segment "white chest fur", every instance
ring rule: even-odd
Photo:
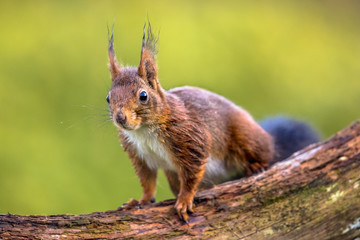
[[[205,172],[204,177],[202,181],[205,185],[212,186],[212,185],[221,183],[227,181],[240,174],[244,171],[242,168],[230,168],[230,169],[225,167],[225,162],[222,160],[210,156],[207,160]]]
[[[160,141],[157,135],[147,127],[143,127],[136,130],[130,131],[125,131],[123,132],[127,138],[130,143],[136,148],[138,156],[145,161],[150,168],[155,170],[159,168],[172,170],[176,170],[175,166],[170,158],[170,154],[168,151]]]

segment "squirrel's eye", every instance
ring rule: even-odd
[[[107,95],[106,99],[107,103],[110,103],[109,95]]]
[[[148,96],[146,92],[147,91],[142,91],[139,96],[140,101],[142,102],[146,102]]]

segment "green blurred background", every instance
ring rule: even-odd
[[[290,115],[311,122],[325,138],[346,126],[359,117],[360,87],[360,5],[358,1],[156,1],[0,1],[0,213],[29,214],[85,213],[113,209],[132,197],[139,198],[141,194],[140,185],[129,160],[120,145],[115,127],[106,119],[107,105],[105,99],[111,83],[107,67],[107,26],[115,22],[115,50],[118,57],[125,65],[138,65],[139,59],[144,18],[148,14],[154,29],[161,29],[158,58],[160,82],[165,89],[183,85],[199,86],[221,94],[247,109],[257,120],[280,113]],[[157,201],[173,197],[162,173],[158,185]]]

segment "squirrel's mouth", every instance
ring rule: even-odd
[[[134,126],[127,123],[128,122],[122,123],[120,123],[115,120],[113,121],[115,126],[119,129],[121,130],[125,130],[129,131],[138,129],[139,127],[138,125],[134,125]]]
[[[121,127],[119,128],[126,130],[136,130],[126,125],[121,125]]]
[[[132,130],[132,128],[125,123],[120,123],[115,120],[113,122],[116,127],[120,129],[128,130]]]
[[[123,112],[119,112],[121,111],[114,113],[112,116],[113,124],[114,122],[115,126],[121,130],[135,130],[139,128],[140,127],[140,123],[138,119],[132,117],[132,115],[126,114]]]

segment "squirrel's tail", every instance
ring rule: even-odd
[[[293,153],[311,144],[319,141],[319,136],[317,132],[309,125],[307,123],[283,116],[278,116],[264,119],[260,124],[264,130],[268,132],[274,139],[276,153],[276,157],[272,163],[282,160],[288,157]]]

